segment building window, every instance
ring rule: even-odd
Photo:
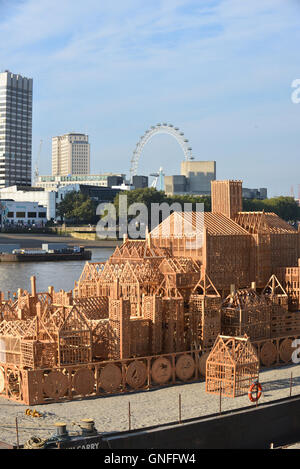
[[[46,218],[46,213],[44,212],[40,212],[39,214],[39,218]]]
[[[14,212],[8,212],[7,217],[8,218],[14,218]]]
[[[25,218],[25,212],[16,212],[16,217],[19,218]]]
[[[37,215],[36,212],[28,212],[28,218],[36,218]]]

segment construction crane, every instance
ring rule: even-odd
[[[290,193],[292,198],[295,199],[295,195],[294,186],[291,186],[291,190]]]
[[[40,141],[39,148],[35,165],[34,172],[34,186],[37,183],[39,175],[39,165],[42,149],[43,140],[41,139]]]
[[[150,176],[154,177],[154,179],[151,185],[151,187],[157,189],[158,182],[159,180],[159,189],[157,190],[163,190],[164,182],[163,184],[163,179],[165,175],[163,172],[163,168],[161,167],[160,167],[158,172],[150,174]]]

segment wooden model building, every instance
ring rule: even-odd
[[[255,350],[247,336],[243,337],[231,337],[219,335],[207,359],[206,366],[206,392],[231,397],[237,397],[246,394],[254,381],[258,380],[259,366],[259,361]]]
[[[19,290],[11,299],[1,293],[0,326],[0,395],[32,405],[59,400],[121,392],[196,380],[205,374],[205,361],[220,334],[239,342],[247,334],[262,366],[268,366],[290,362],[292,353],[292,341],[300,336],[300,233],[273,213],[242,213],[242,183],[238,181],[217,181],[212,183],[212,212],[203,214],[174,212],[141,241],[125,239],[106,263],[87,263],[72,292],[55,292],[51,286],[47,292],[37,293],[35,277],[31,281],[31,292]],[[244,386],[238,385],[230,395],[237,395]]]

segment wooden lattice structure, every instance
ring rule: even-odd
[[[271,336],[271,324],[272,306],[263,295],[259,295],[255,289],[251,288],[236,291],[228,296],[223,303],[222,308],[222,330],[224,334],[232,336],[239,336],[241,337],[246,334],[248,336],[253,340],[257,339],[270,338]]]
[[[186,326],[186,332],[190,337],[189,341],[196,349],[200,348],[204,353],[210,350],[221,330],[221,304],[222,300],[220,295],[210,279],[206,274],[204,270],[202,270],[201,278],[194,288],[189,301],[189,309],[188,316],[189,320]]]
[[[288,295],[289,307],[289,311],[300,311],[300,258],[297,267],[284,267],[277,269],[276,274],[284,289]]]
[[[47,292],[37,292],[35,277],[31,278],[31,292],[19,289],[6,297],[0,290],[0,394],[12,399],[34,404],[83,396],[127,391],[178,382],[187,382],[204,376],[209,365],[209,391],[230,395],[239,395],[257,373],[257,362],[252,352],[256,353],[261,366],[272,366],[291,362],[293,340],[300,337],[300,233],[273,213],[258,212],[254,213],[242,212],[242,183],[238,181],[219,181],[212,184],[212,213],[174,212],[142,240],[124,240],[107,262],[87,263],[72,291],[56,291],[50,286]],[[219,361],[212,362],[207,359],[214,350]]]
[[[230,337],[220,335],[217,339],[206,361],[206,392],[234,398],[243,395],[247,393],[251,384],[258,379],[259,369],[259,362],[255,348],[251,344],[250,340],[247,336],[243,337]]]
[[[150,234],[152,244],[157,247],[167,247],[172,253],[174,257],[190,257],[199,263],[205,268],[208,275],[212,280],[219,291],[227,290],[231,284],[249,284],[254,277],[254,265],[251,265],[251,255],[254,248],[253,238],[247,231],[235,222],[221,213],[207,213],[201,214],[203,217],[203,224],[199,223],[197,214],[193,212],[189,213],[174,212],[156,228]],[[188,232],[189,236],[177,234],[185,229],[187,220],[191,228]],[[168,239],[165,234],[171,232]],[[178,226],[182,228],[179,231]],[[194,233],[193,237],[190,233]]]
[[[256,212],[242,212],[242,181],[213,181],[212,186],[212,212],[203,214],[174,212],[150,233],[152,245],[158,248],[166,248],[175,257],[183,256],[192,258],[201,263],[205,268],[207,273],[220,293],[224,296],[230,292],[230,285],[234,284],[236,288],[249,288],[252,282],[256,282],[257,288],[263,288],[269,279],[279,268],[298,267],[298,260],[300,256],[300,233],[274,213]]]

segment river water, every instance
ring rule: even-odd
[[[74,288],[74,282],[78,280],[84,267],[86,261],[61,261],[57,262],[40,262],[36,263],[32,262],[28,263],[0,263],[0,291],[4,291],[6,298],[8,291],[12,293],[17,291],[18,287],[30,291],[30,277],[34,275],[37,280],[37,291],[40,292],[48,291],[48,286],[53,286],[57,292],[61,289],[68,291]],[[115,250],[108,248],[98,248],[96,249],[91,249],[92,253],[92,258],[90,262],[105,262]]]

